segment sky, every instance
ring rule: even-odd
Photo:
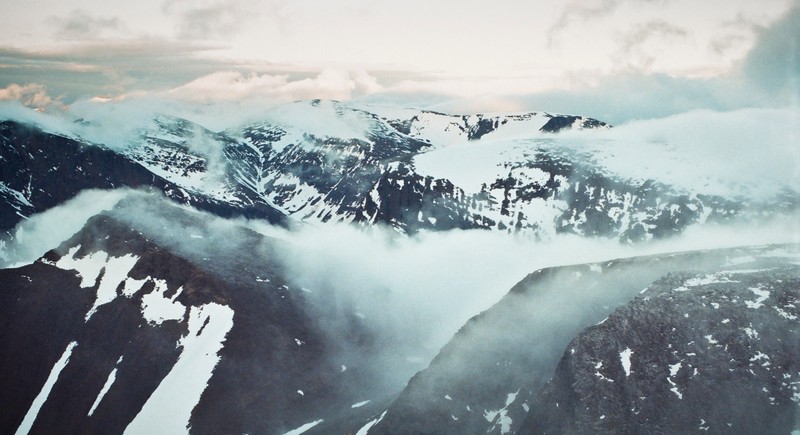
[[[589,115],[612,122],[668,115],[694,109],[726,110],[749,107],[798,105],[800,0],[703,0],[537,0],[458,1],[314,0],[140,0],[133,2],[26,0],[4,0],[0,10],[0,100],[17,100],[33,108],[64,107],[82,99],[154,96],[202,104],[240,100],[281,101],[322,98],[430,108],[453,112],[545,110]]]

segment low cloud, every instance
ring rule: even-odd
[[[110,190],[85,190],[69,201],[45,211],[34,215],[20,222],[12,232],[11,240],[0,240],[0,267],[15,267],[34,262],[49,250],[54,249],[81,229],[89,218],[105,210],[110,210],[121,200],[131,195],[142,194],[126,189]]]
[[[634,121],[603,131],[579,131],[563,133],[558,140],[591,154],[610,171],[623,177],[641,180],[654,179],[690,193],[722,195],[729,198],[744,198],[753,203],[770,200],[775,196],[785,194],[787,188],[793,190],[795,197],[800,190],[800,150],[795,143],[800,131],[800,108],[782,109],[746,109],[724,112],[704,110],[687,112],[658,119]]]
[[[36,109],[44,109],[58,102],[57,98],[55,99],[48,94],[46,86],[41,84],[31,83],[23,85],[13,83],[0,90],[0,101],[9,101],[7,100],[17,101],[26,106]]]

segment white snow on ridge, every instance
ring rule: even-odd
[[[119,284],[126,280],[128,274],[140,258],[132,254],[126,254],[125,256],[108,258],[104,268],[105,271],[98,287],[96,299],[92,307],[86,315],[85,319],[88,321],[91,316],[96,312],[99,307],[114,300],[117,296],[117,288]]]
[[[147,401],[139,413],[125,430],[124,434],[179,433],[189,433],[189,422],[192,411],[199,401],[220,358],[218,353],[222,348],[226,336],[233,326],[234,311],[228,307],[214,303],[210,303],[199,307],[192,307],[188,319],[188,333],[177,343],[184,348],[176,363]]]
[[[293,130],[321,138],[332,137],[345,140],[356,139],[367,142],[366,132],[370,129],[370,119],[367,114],[358,110],[354,110],[333,101],[323,100],[318,102],[301,101],[276,107],[265,114],[265,120],[288,130]]]
[[[41,408],[46,401],[61,372],[67,365],[74,349],[79,344],[74,341],[69,343],[64,352],[54,365],[45,383],[39,393],[35,398],[32,403],[22,422],[16,431],[16,435],[28,434],[36,419]]]
[[[98,278],[100,279],[95,300],[92,306],[85,316],[87,322],[100,306],[112,302],[117,296],[117,287],[124,282],[127,290],[127,275],[140,258],[132,254],[127,254],[120,257],[110,257],[106,252],[97,251],[81,258],[74,258],[81,246],[79,245],[72,248],[54,264],[57,267],[64,270],[75,270],[81,278],[81,288],[89,288],[97,285]]]
[[[500,142],[465,142],[461,144],[440,148],[414,156],[413,162],[416,172],[422,175],[428,175],[438,178],[445,178],[468,193],[475,193],[480,192],[482,183],[490,183],[500,176],[507,175],[508,170],[502,167],[503,163],[522,157],[516,143],[508,141]]]
[[[96,283],[98,277],[104,267],[105,267],[108,254],[102,251],[98,251],[84,257],[77,259],[74,255],[80,250],[81,244],[69,249],[68,253],[58,260],[55,264],[56,267],[65,270],[75,270],[81,278],[80,288],[86,288],[93,287]]]

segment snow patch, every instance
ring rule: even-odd
[[[669,365],[670,377],[673,377],[678,373],[682,366],[682,361],[679,362],[675,364]]]
[[[673,381],[671,378],[667,378],[668,382],[670,383],[672,387],[670,390],[680,399],[682,399],[682,394],[679,390],[677,386]]]
[[[92,307],[86,315],[85,320],[88,321],[92,315],[96,312],[99,307],[113,301],[117,296],[117,289],[120,283],[126,280],[128,274],[133,268],[139,259],[139,257],[132,254],[127,254],[121,257],[112,257],[108,259],[104,267],[105,271],[98,287],[96,299]]]
[[[192,307],[188,317],[188,333],[177,343],[184,348],[176,363],[147,401],[139,413],[125,430],[124,434],[153,433],[188,433],[191,414],[206,387],[220,358],[218,354],[222,348],[227,334],[233,326],[234,311],[228,307],[213,302],[199,307]]]
[[[307,431],[321,423],[324,422],[324,419],[320,419],[309,423],[307,423],[297,428],[287,432],[283,435],[299,435],[306,432]]]
[[[164,295],[168,289],[166,280],[150,278],[154,284],[154,290],[150,293],[142,297],[141,303],[142,313],[145,319],[151,324],[160,325],[163,321],[170,320],[183,320],[186,310],[186,306],[176,300],[182,291],[183,287],[180,287],[175,293],[172,298],[168,298]]]
[[[117,370],[116,366],[111,372],[87,415],[91,417],[98,406],[115,381]],[[121,356],[117,362],[118,365],[122,360]]]
[[[759,335],[758,332],[750,327],[742,328],[742,330],[747,334],[750,339],[758,339]]]
[[[750,289],[758,298],[754,301],[744,301],[747,307],[753,309],[757,309],[763,306],[763,302],[767,300],[770,295],[770,291],[755,287]]]
[[[75,270],[81,278],[80,288],[86,288],[93,287],[96,283],[98,277],[100,273],[105,265],[108,254],[102,251],[98,251],[79,259],[74,257],[82,245],[77,245],[69,250],[67,254],[59,259],[55,264],[56,267],[65,270]]]
[[[633,352],[630,348],[626,348],[625,350],[620,353],[620,357],[621,363],[625,372],[626,377],[629,377],[631,369],[631,356]]]
[[[388,411],[384,411],[379,418],[373,420],[364,425],[362,428],[357,431],[356,435],[367,435],[370,429],[381,421],[385,416],[387,412]]]
[[[366,401],[359,402],[352,405],[351,404],[351,408],[358,408],[370,403],[370,400],[366,400]]]
[[[125,297],[130,298],[134,296],[144,285],[145,283],[149,281],[149,277],[143,280],[139,280],[129,277],[128,276],[125,280],[122,291],[122,293]]]
[[[499,426],[501,434],[506,434],[510,432],[512,423],[512,419],[507,415],[509,406],[516,400],[519,390],[517,392],[508,394],[503,408],[491,411],[487,410],[484,411],[484,418],[489,422],[494,424],[490,430],[490,431]]]

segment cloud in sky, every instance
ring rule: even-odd
[[[756,46],[748,55],[743,63],[741,73],[747,80],[756,84],[763,90],[771,95],[783,95],[796,105],[800,103],[800,62],[800,1],[797,6],[774,25],[760,33]]]
[[[63,17],[50,17],[48,20],[54,28],[53,35],[59,39],[72,40],[91,40],[103,37],[117,36],[126,32],[126,27],[120,18],[116,17],[97,17],[86,11],[81,9],[77,9],[70,12],[69,16]]]
[[[218,0],[141,0],[127,10],[94,0],[83,0],[69,5],[54,3],[45,19],[21,2],[0,20],[0,87],[42,85],[67,103],[96,96],[158,95],[198,102],[243,98],[290,99],[317,98],[351,99],[465,111],[541,110],[585,114],[616,123],[635,118],[661,116],[699,108],[724,110],[769,104],[788,104],[786,95],[797,91],[796,23],[800,2],[788,0],[770,0],[762,3],[710,1],[701,5],[687,0],[606,0],[530,3],[499,1],[490,8],[477,8],[450,0],[434,3],[415,0],[400,5],[395,2],[349,0],[333,5],[322,1],[301,5],[287,0],[222,2]],[[30,28],[21,29],[18,23],[27,21]]]
[[[205,102],[212,101],[230,101],[248,99],[272,99],[288,101],[315,98],[345,100],[358,96],[380,92],[382,88],[378,83],[376,78],[363,71],[349,71],[326,69],[314,77],[291,80],[289,74],[245,74],[234,71],[217,72],[199,78],[172,90],[167,94],[184,100]]]
[[[174,16],[177,20],[178,38],[183,39],[194,39],[207,40],[238,33],[243,30],[245,24],[251,21],[259,19],[261,14],[258,6],[258,2],[253,0],[224,1],[220,0],[201,0],[197,1],[183,0],[166,0],[161,8],[168,16]]]
[[[45,85],[32,83],[23,85],[11,84],[4,88],[0,89],[0,101],[7,100],[14,100],[19,102],[26,106],[34,108],[44,108],[54,103],[54,99],[48,94]]]

